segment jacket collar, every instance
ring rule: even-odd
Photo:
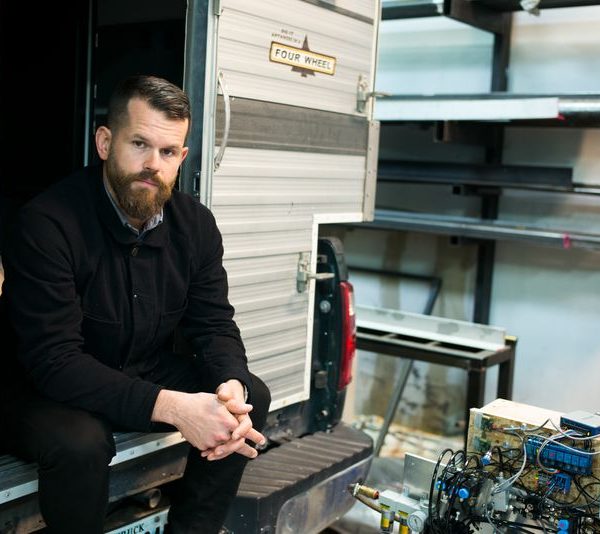
[[[98,207],[98,213],[100,221],[114,238],[118,242],[125,245],[132,245],[140,243],[137,236],[122,224],[121,220],[109,198],[105,189],[102,176],[102,165],[92,166],[87,168],[88,177],[92,184],[92,189],[94,198]],[[163,223],[144,235],[141,242],[145,245],[156,247],[164,247],[169,241],[167,214],[165,212],[165,219]]]

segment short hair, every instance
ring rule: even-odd
[[[191,115],[189,98],[182,89],[165,79],[153,76],[143,75],[135,75],[122,80],[116,87],[109,100],[107,119],[107,125],[111,130],[115,131],[124,124],[128,117],[128,103],[135,98],[139,98],[145,101],[153,108],[164,113],[169,118],[175,120],[187,120],[191,123]]]

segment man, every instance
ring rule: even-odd
[[[257,455],[247,440],[262,445],[266,439],[258,432],[266,418],[270,397],[266,386],[248,371],[244,349],[227,296],[227,279],[222,264],[222,240],[210,210],[173,188],[179,168],[189,149],[184,145],[190,122],[189,102],[182,90],[160,78],[137,76],[123,81],[110,99],[107,124],[96,131],[96,147],[103,164],[96,168],[87,168],[50,188],[23,208],[3,257],[6,278],[3,297],[19,343],[18,362],[27,378],[27,386],[9,399],[5,437],[12,452],[39,463],[39,496],[41,511],[51,533],[101,533],[108,495],[108,465],[115,452],[113,429],[150,431],[166,423],[178,429],[193,447],[170,510],[169,523],[172,533],[217,533],[236,492],[246,460]],[[172,351],[176,326],[195,353],[184,355]]]

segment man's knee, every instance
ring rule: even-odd
[[[46,449],[41,451],[39,462],[41,466],[54,466],[65,463],[74,468],[98,470],[108,466],[116,452],[111,428],[105,423],[90,415],[86,414],[81,417],[74,418],[68,428],[59,428],[48,437]]]
[[[253,410],[251,413],[254,428],[261,430],[265,423],[271,401],[271,395],[269,390],[265,383],[258,377],[252,374],[252,385],[249,392],[248,402],[253,405]]]

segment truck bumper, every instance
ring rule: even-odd
[[[231,508],[225,526],[231,534],[238,534],[252,532],[260,533],[289,534],[301,532],[307,534],[318,532],[338,519],[350,509],[354,501],[346,488],[349,484],[365,479],[371,462],[373,449],[371,438],[364,433],[339,423],[330,433],[320,432],[297,439],[270,450],[249,463],[244,473],[237,496]]]

